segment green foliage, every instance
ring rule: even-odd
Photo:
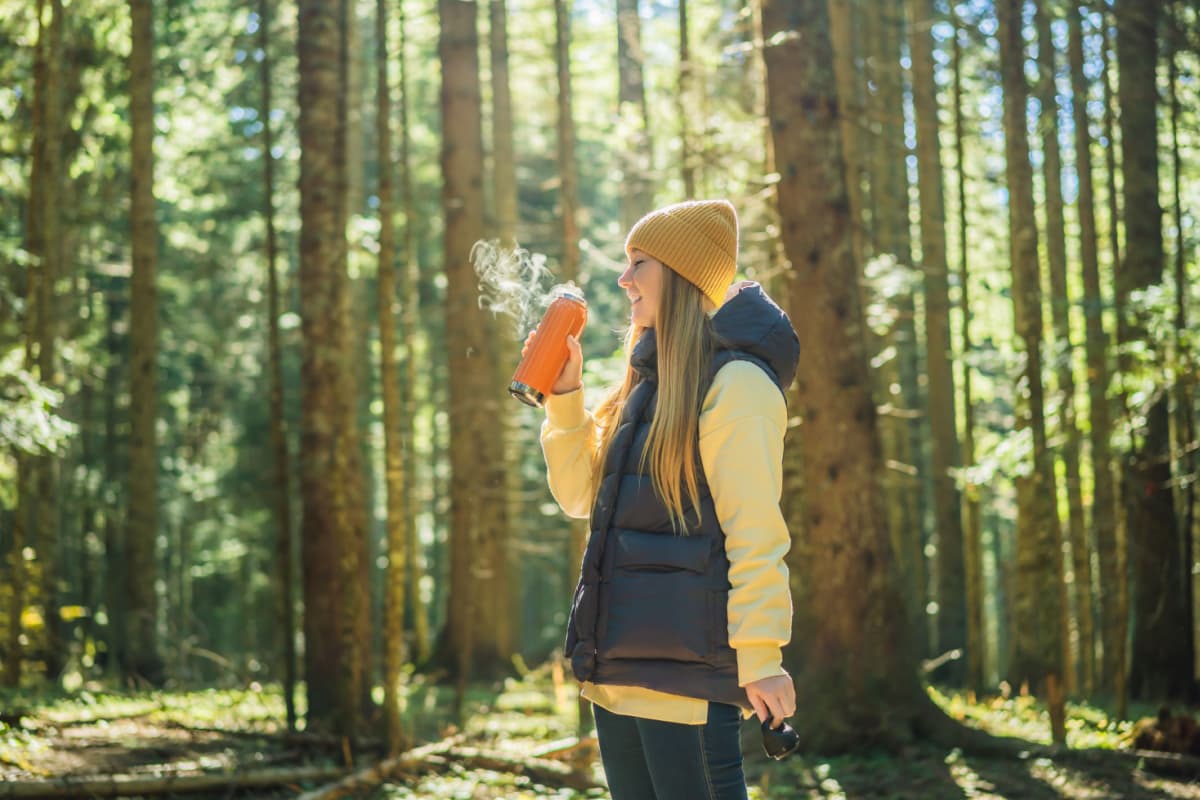
[[[0,356],[0,402],[5,406],[5,414],[0,420],[0,449],[8,451],[15,450],[28,454],[43,452],[57,452],[78,430],[77,425],[56,414],[63,401],[63,394],[46,386],[22,366],[25,356],[22,348],[14,348]],[[12,478],[12,474],[0,472],[0,480]]]

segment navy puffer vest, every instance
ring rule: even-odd
[[[729,563],[709,487],[698,462],[700,521],[696,523],[696,509],[685,503],[688,535],[674,534],[667,508],[654,492],[650,476],[638,468],[656,406],[657,358],[655,332],[649,329],[635,347],[630,363],[643,379],[628,396],[604,466],[601,483],[590,519],[590,533],[569,622],[565,649],[577,679],[601,684],[633,685],[686,696],[749,707],[744,689],[738,687],[736,655],[728,642]],[[786,314],[755,284],[743,289],[713,316],[714,329],[721,344],[710,365],[708,381],[730,360],[748,360],[760,366],[783,392],[794,376],[799,344]]]

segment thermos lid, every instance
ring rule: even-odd
[[[587,304],[581,289],[571,282],[557,288],[553,291],[553,295],[556,299],[561,297],[578,302],[586,306]]]

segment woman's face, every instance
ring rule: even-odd
[[[664,265],[640,250],[635,249],[631,251],[629,263],[626,269],[618,278],[618,284],[626,293],[631,303],[631,322],[635,325],[648,328],[654,327],[662,291]]]

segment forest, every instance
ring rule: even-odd
[[[590,717],[561,651],[588,525],[565,516],[550,494],[538,435],[545,413],[508,395],[524,341],[558,285],[571,282],[587,297],[584,388],[592,408],[623,372],[625,234],[649,210],[691,198],[729,198],[740,218],[737,278],[759,282],[788,314],[800,341],[799,373],[789,389],[781,507],[792,539],[787,557],[794,618],[783,661],[797,688],[800,753],[778,765],[763,758],[755,725],[743,730],[750,797],[1200,797],[1200,520],[1200,391],[1200,7],[1187,0],[0,0],[0,705],[0,797],[133,796],[607,797]]]

